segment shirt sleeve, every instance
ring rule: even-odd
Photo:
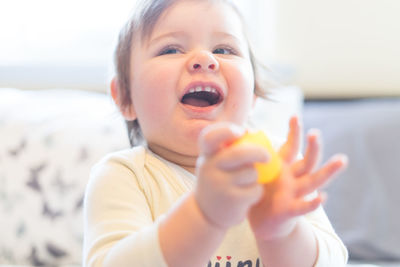
[[[144,267],[157,266],[163,267],[167,265],[162,254],[158,238],[158,229],[159,221],[154,219],[151,210],[149,203],[138,181],[137,174],[128,166],[116,160],[107,160],[96,165],[92,170],[90,179],[86,190],[84,206],[84,242],[83,261],[85,267],[132,266],[140,266]]]
[[[321,205],[319,208],[312,212],[306,215],[305,218],[313,227],[313,231],[317,242],[318,252],[318,257],[314,266],[315,267],[320,267],[333,266],[337,267],[346,266],[348,259],[348,254],[347,250],[345,246],[341,240],[337,235],[334,230],[329,220]]]

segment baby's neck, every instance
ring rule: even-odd
[[[181,154],[175,151],[170,150],[160,146],[152,144],[148,144],[148,148],[154,153],[159,156],[183,168],[193,174],[195,174],[195,168],[196,164],[197,156],[193,156],[184,154]]]

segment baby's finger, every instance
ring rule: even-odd
[[[240,186],[248,186],[256,183],[258,179],[258,174],[257,170],[253,167],[249,167],[247,168],[243,168],[239,170],[233,172],[231,176],[232,182],[234,184]]]
[[[314,173],[306,176],[297,180],[298,181],[296,193],[296,196],[299,197],[306,195],[314,191],[322,186],[334,177],[338,173],[343,170],[347,165],[348,160],[346,155],[336,155],[327,163],[324,166]]]
[[[324,193],[319,193],[314,199],[307,201],[308,200],[303,200],[295,202],[294,203],[290,208],[289,211],[289,215],[292,217],[303,215],[308,213],[318,208],[321,204],[325,202],[326,198],[326,194]]]
[[[259,201],[262,196],[263,192],[263,188],[261,184],[256,183],[243,188],[241,188],[236,190],[236,194],[239,200],[242,204],[252,205]]]
[[[227,148],[218,155],[217,161],[218,167],[226,171],[232,171],[240,169],[246,167],[251,166],[257,162],[268,162],[269,158],[268,152],[263,148],[253,144],[242,144],[240,145],[234,145]]]
[[[295,163],[292,169],[295,176],[298,177],[302,176],[314,170],[314,169],[318,164],[320,160],[322,154],[321,149],[320,132],[316,129],[311,129],[307,135],[307,146],[305,155],[303,159]]]
[[[234,124],[225,122],[216,123],[206,127],[202,130],[199,136],[199,144],[200,154],[207,156],[213,155],[222,148],[244,134],[244,130]]]
[[[290,120],[289,125],[289,131],[286,143],[282,146],[279,152],[279,153],[283,160],[287,162],[287,163],[291,163],[295,160],[300,148],[300,127],[297,116],[293,116]]]

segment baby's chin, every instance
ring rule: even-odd
[[[152,143],[148,143],[148,146],[151,151],[161,157],[171,162],[181,166],[185,166],[188,168],[195,167],[198,155],[199,155],[199,150],[197,144],[187,145],[181,144],[177,144],[169,146],[167,145],[165,146]]]

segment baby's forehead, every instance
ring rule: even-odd
[[[172,31],[177,32],[186,30],[200,27],[212,29],[216,32],[226,33],[247,39],[244,35],[244,22],[242,17],[236,6],[230,0],[176,0],[174,1],[163,1],[166,2],[160,9],[154,10],[150,10],[146,15],[141,18],[139,30],[142,41],[148,42],[156,31],[156,33]]]
[[[236,23],[230,23],[229,26],[230,30],[235,27],[239,27],[241,33],[243,33],[244,23],[243,19],[238,9],[232,1],[226,0],[162,0],[160,1],[153,1],[162,3],[157,8],[149,9],[140,16],[139,21],[136,21],[137,29],[142,41],[148,41],[155,32],[163,28],[170,27],[171,23],[167,23],[173,18],[180,18],[187,14],[188,10],[200,9],[207,9],[211,10],[212,7],[220,6],[214,9],[211,19],[218,21],[218,19],[229,18],[236,20]],[[182,24],[174,25],[177,29],[174,31],[179,31],[179,26],[184,27],[186,26],[195,27],[201,23],[194,23],[187,25]],[[205,22],[211,17],[206,17],[192,16],[200,18],[201,22]],[[209,26],[217,30],[221,23],[216,23]],[[222,32],[225,30],[221,29],[218,31]],[[214,11],[217,9],[217,13]]]

